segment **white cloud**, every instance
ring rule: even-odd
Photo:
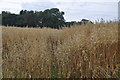
[[[13,13],[19,13],[20,10],[23,9],[22,4],[25,3],[26,3],[27,6],[27,3],[31,3],[36,2],[36,3],[40,1],[38,0],[0,0],[0,14],[2,10],[3,11],[6,10],[4,11],[9,11]],[[29,6],[30,6],[30,5],[29,4]]]
[[[19,2],[15,1],[5,0],[3,1],[4,0],[0,1],[0,12],[3,11],[11,11],[13,13],[18,13],[18,11],[22,9],[21,4],[21,2],[17,1]]]
[[[43,11],[43,10],[55,7],[55,6],[56,5],[51,2],[39,2],[35,3],[37,2],[34,2],[30,3],[23,3],[22,6],[23,9],[32,10]],[[31,5],[31,6],[30,7],[30,5]]]
[[[50,0],[48,1],[55,2],[119,2],[119,0]],[[41,1],[42,1],[43,0],[41,0]]]
[[[113,19],[117,19],[118,9],[117,2],[81,2],[83,3],[79,2],[67,2],[65,3],[55,3],[57,4],[56,7],[65,12],[65,16],[66,20],[70,21],[73,20],[81,20],[82,18],[86,18],[92,20],[96,19],[95,20],[102,18],[106,19],[107,20]]]
[[[0,11],[9,11],[13,13],[20,13],[18,12],[22,9],[33,10],[44,10],[48,8],[56,7],[60,9],[60,10],[65,12],[65,17],[67,21],[74,20],[79,20],[83,18],[87,18],[92,20],[95,19],[99,19],[103,17],[106,19],[112,19],[117,18],[118,9],[117,8],[117,2],[120,0],[0,0]]]

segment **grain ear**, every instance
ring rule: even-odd
[[[93,24],[79,25],[75,25],[72,27],[66,27],[58,30],[49,28],[30,28],[24,27],[26,28],[10,27],[2,27],[2,67],[3,77],[6,78],[118,78],[120,77],[118,73],[119,73],[120,64],[120,55],[118,52],[118,23],[116,22],[108,22],[106,23],[102,22],[100,23]]]

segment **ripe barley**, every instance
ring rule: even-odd
[[[90,78],[94,77],[101,78],[116,78],[120,77],[118,74],[118,70],[120,69],[120,55],[118,52],[118,29],[117,22],[111,22],[105,23],[101,22],[96,24],[76,25],[75,26],[68,28],[64,28],[60,30],[58,30],[47,28],[41,28],[43,29],[37,28],[27,28],[7,27],[3,27],[2,25],[2,36],[3,45],[2,43],[3,48],[2,53],[3,63],[3,77],[8,78],[15,78],[13,77],[20,78],[30,78],[28,77],[37,78]]]

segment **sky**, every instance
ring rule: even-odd
[[[0,12],[3,11],[10,11],[10,12],[18,14],[22,9],[25,10],[25,9],[27,10],[31,10],[44,11],[46,9],[55,8],[59,8],[59,10],[65,12],[65,15],[64,16],[66,21],[79,21],[84,18],[85,19],[87,19],[93,21],[97,20],[102,18],[106,20],[113,20],[118,19],[118,4],[119,0],[0,0]]]

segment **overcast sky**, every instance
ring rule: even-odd
[[[118,4],[119,0],[96,0],[98,1],[94,0],[0,0],[0,12],[3,11],[9,11],[13,13],[17,13],[18,14],[20,10],[24,9],[31,10],[44,11],[42,10],[53,8],[58,8],[61,10],[59,11],[64,11],[65,13],[65,15],[64,16],[66,21],[79,21],[84,18],[86,19],[93,20],[91,21],[96,20],[97,20],[102,18],[106,20],[113,20],[118,19]]]

